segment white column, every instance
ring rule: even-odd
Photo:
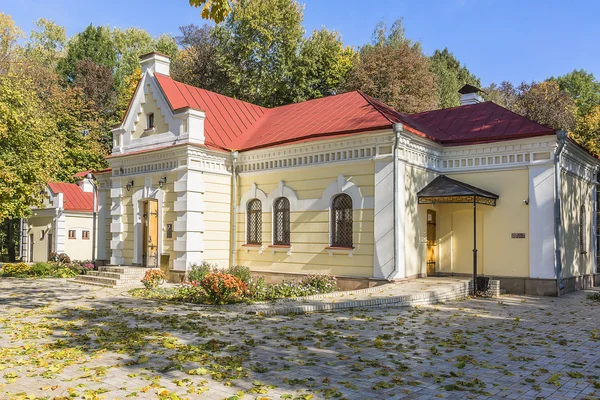
[[[188,170],[187,171],[179,172],[177,182],[174,183],[174,190],[177,195],[177,199],[174,204],[174,209],[177,213],[177,217],[174,226],[174,231],[176,235],[176,239],[174,243],[174,249],[176,253],[176,257],[174,261],[174,270],[185,271],[191,263],[201,263],[203,259],[204,246],[203,237],[205,228],[204,223],[204,210],[205,212],[204,200],[205,186],[202,173],[198,171]]]
[[[399,279],[405,277],[403,246],[398,245],[399,252],[398,257],[397,269],[394,273],[394,231],[397,227],[396,241],[400,244],[404,244],[404,215],[405,211],[404,190],[404,179],[405,171],[403,162],[398,161],[398,180],[397,184],[398,196],[397,213],[399,217],[396,224],[394,213],[394,180],[394,166],[392,157],[386,157],[375,161],[374,217],[374,277],[381,278]]]
[[[21,219],[21,230],[20,235],[21,233],[20,242],[20,257],[22,261],[27,262],[28,262],[29,253],[28,248],[29,250],[28,243],[28,220],[26,219]]]
[[[97,228],[97,260],[106,260],[106,219],[108,215],[106,208],[107,191],[103,189],[98,189],[98,205]]]
[[[57,201],[56,216],[54,220],[54,252],[60,254],[65,252],[66,234],[66,218],[64,214],[64,197],[63,193],[57,193]]]
[[[124,264],[122,251],[123,247],[122,233],[123,229],[122,221],[123,207],[121,203],[122,189],[120,180],[114,180],[112,183],[112,187],[110,191],[111,201],[111,219],[110,228],[111,236],[110,247],[112,252],[110,260],[110,264],[116,265],[120,265]]]
[[[538,166],[529,166],[529,233],[530,249],[529,253],[530,273],[530,278],[544,278],[555,279],[554,252],[554,171],[552,163]]]

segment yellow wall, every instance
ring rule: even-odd
[[[157,102],[154,98],[150,89],[150,85],[148,85],[144,101],[141,106],[141,113],[138,114],[138,119],[135,124],[134,130],[132,133],[132,139],[135,139],[152,134],[158,134],[168,132],[168,126],[162,113],[162,110],[158,107]],[[154,113],[154,124],[155,128],[154,132],[144,132],[147,127],[146,115],[149,113]]]
[[[477,233],[478,247],[478,271],[487,275],[522,277],[529,277],[529,207],[522,202],[529,197],[528,169],[512,170],[447,175],[452,178],[475,186],[499,195],[496,207],[477,205],[478,214]],[[419,241],[421,250],[419,254],[406,255],[411,261],[410,268],[417,268],[413,263],[418,262],[424,271],[425,265],[426,211],[429,207],[437,212],[438,261],[437,270],[446,273],[472,273],[473,225],[473,206],[469,204],[438,204],[433,206],[420,204],[418,213],[420,228],[415,231],[421,240],[412,234],[413,227],[407,223],[407,248],[410,240],[413,246]],[[525,233],[525,239],[511,239],[511,233]],[[415,190],[419,190],[425,185],[421,185]],[[409,202],[406,207],[411,207]]]
[[[329,273],[340,276],[372,277],[373,273],[373,237],[374,233],[373,220],[373,209],[360,210],[355,208],[353,215],[354,227],[354,253],[351,258],[346,254],[333,254],[331,257],[325,248],[329,245],[329,210],[294,212],[292,207],[290,228],[292,251],[290,256],[281,251],[273,254],[267,246],[271,244],[272,230],[272,222],[271,213],[263,212],[263,229],[262,233],[264,252],[260,255],[255,248],[247,252],[243,245],[246,240],[246,224],[245,203],[238,212],[237,241],[237,262],[254,270],[299,273]],[[255,184],[268,195],[277,188],[281,180],[297,194],[299,200],[321,198],[327,186],[336,181],[340,174],[358,186],[364,197],[373,196],[374,188],[374,165],[371,161],[314,167],[297,168],[288,170],[255,174],[240,174],[239,198]]]
[[[594,273],[593,244],[592,218],[594,218],[593,213],[593,186],[581,179],[572,175],[563,172],[561,176],[562,228],[562,277],[570,277]],[[585,237],[585,254],[580,251],[580,209],[581,205],[585,205],[585,225],[584,229]]]
[[[53,241],[55,241],[53,225],[52,226],[53,217],[43,217],[33,217],[28,220],[28,242],[31,234],[33,234],[33,260],[28,260],[31,262],[47,261],[48,249],[48,240],[47,233],[51,233],[53,236]],[[41,232],[44,231],[43,240],[41,237]],[[48,226],[50,226],[50,230],[47,230]],[[27,256],[29,259],[29,250]],[[31,246],[31,241],[28,245]]]
[[[231,176],[223,174],[204,173],[203,176],[205,184],[205,209],[204,218],[205,226],[204,243],[205,247],[204,254],[204,260],[212,264],[216,264],[220,267],[226,267],[229,265],[230,251],[230,242],[231,238],[230,233],[231,228],[230,224],[231,206]]]
[[[92,256],[93,220],[91,213],[88,216],[66,215],[65,220],[65,245],[64,249],[66,254],[73,260],[91,260]],[[69,230],[76,230],[76,239],[69,239],[68,234]],[[82,231],[89,231],[89,239],[86,240],[82,239]]]

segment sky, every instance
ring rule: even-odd
[[[345,44],[357,47],[370,41],[374,27],[380,20],[390,24],[402,17],[408,38],[421,42],[424,51],[428,56],[438,49],[447,48],[464,64],[481,79],[484,86],[505,80],[517,83],[561,75],[576,69],[585,69],[600,78],[600,22],[600,1],[595,0],[388,0],[300,0],[305,4],[304,23],[307,34],[322,27],[339,31]],[[145,29],[155,36],[164,33],[178,34],[180,26],[190,24],[204,24],[199,10],[189,6],[188,0],[148,0],[142,1],[120,0],[0,0],[0,12],[10,14],[23,31],[30,32],[35,20],[44,17],[66,27],[68,35],[76,34],[90,24],[124,28],[133,26]]]

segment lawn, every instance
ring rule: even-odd
[[[523,396],[527,398],[593,398],[600,395],[600,303],[586,297],[585,293],[572,293],[560,299],[508,296],[497,299],[479,299],[415,308],[371,308],[332,313],[265,317],[230,311],[222,307],[186,305],[152,301],[124,296],[119,291],[84,287],[62,280],[0,279],[0,398],[61,398],[113,399],[117,398],[298,399],[344,398],[351,399],[381,399],[393,397],[460,398]]]

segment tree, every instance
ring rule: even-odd
[[[578,109],[578,114],[582,116],[590,112],[595,107],[600,105],[600,83],[593,74],[582,69],[580,70],[575,70],[557,78],[551,77],[548,81],[556,82],[561,90],[566,92],[572,97],[576,104]]]
[[[324,29],[314,31],[307,41],[303,41],[293,77],[293,82],[294,102],[336,94],[340,88],[346,81],[350,71],[357,59],[358,54],[351,46],[344,47],[339,32],[331,31]]]
[[[94,103],[97,109],[106,114],[113,112],[115,99],[114,82],[112,71],[102,65],[96,64],[90,58],[79,61],[76,65],[76,71],[75,78],[73,82],[74,86],[80,88],[87,101]]]
[[[412,113],[434,109],[437,104],[437,89],[435,76],[430,70],[430,64],[428,59],[422,52],[419,44],[411,42],[404,38],[403,29],[400,23],[395,23],[394,28],[388,36],[379,34],[381,27],[377,28],[374,37],[378,39],[374,45],[367,45],[361,48],[359,60],[350,73],[346,87],[347,90],[360,90],[386,103],[401,112]]]
[[[224,69],[219,65],[218,58],[218,48],[220,43],[212,28],[207,25],[200,27],[194,25],[180,26],[181,36],[176,37],[177,43],[181,49],[176,59],[172,64],[171,76],[175,79],[190,85],[221,93],[225,92],[225,87],[226,77]]]
[[[115,46],[109,28],[100,26],[95,27],[90,24],[84,31],[79,33],[70,39],[67,44],[67,49],[65,57],[59,61],[58,69],[70,82],[74,81],[78,62],[87,59],[99,65],[103,65],[110,70],[114,70],[117,64],[117,58]]]
[[[478,87],[482,86],[480,79],[470,72],[467,67],[461,64],[456,57],[445,48],[443,51],[436,50],[431,57],[431,69],[435,74],[437,78],[438,93],[439,99],[439,107],[444,108],[460,106],[460,95],[458,91],[464,84],[469,84]]]
[[[600,156],[600,105],[596,105],[586,114],[577,116],[577,122],[576,127],[572,135],[572,138],[595,154]]]
[[[189,0],[189,4],[197,8],[202,7],[201,14],[202,18],[212,20],[218,23],[224,21],[227,16],[231,13],[235,0]]]
[[[215,32],[219,41],[218,52],[218,62],[225,72],[227,84],[223,94],[264,106],[274,106],[290,103],[290,86],[299,48],[304,32],[302,24],[303,14],[301,5],[295,0],[239,0],[224,24],[217,27]]]
[[[10,15],[0,12],[0,75],[8,71],[17,45],[17,41],[23,36],[23,32],[21,30],[14,22]]]
[[[35,23],[35,29],[31,31],[28,42],[25,47],[26,57],[34,59],[48,67],[54,69],[63,50],[66,42],[66,31],[64,27],[56,24],[55,22],[40,17]]]
[[[44,106],[37,97],[31,79],[25,76],[11,72],[0,77],[0,223],[8,218],[19,218],[29,215],[31,205],[40,205],[42,198],[40,192],[57,168],[61,155],[59,137],[53,117],[44,110]]]

